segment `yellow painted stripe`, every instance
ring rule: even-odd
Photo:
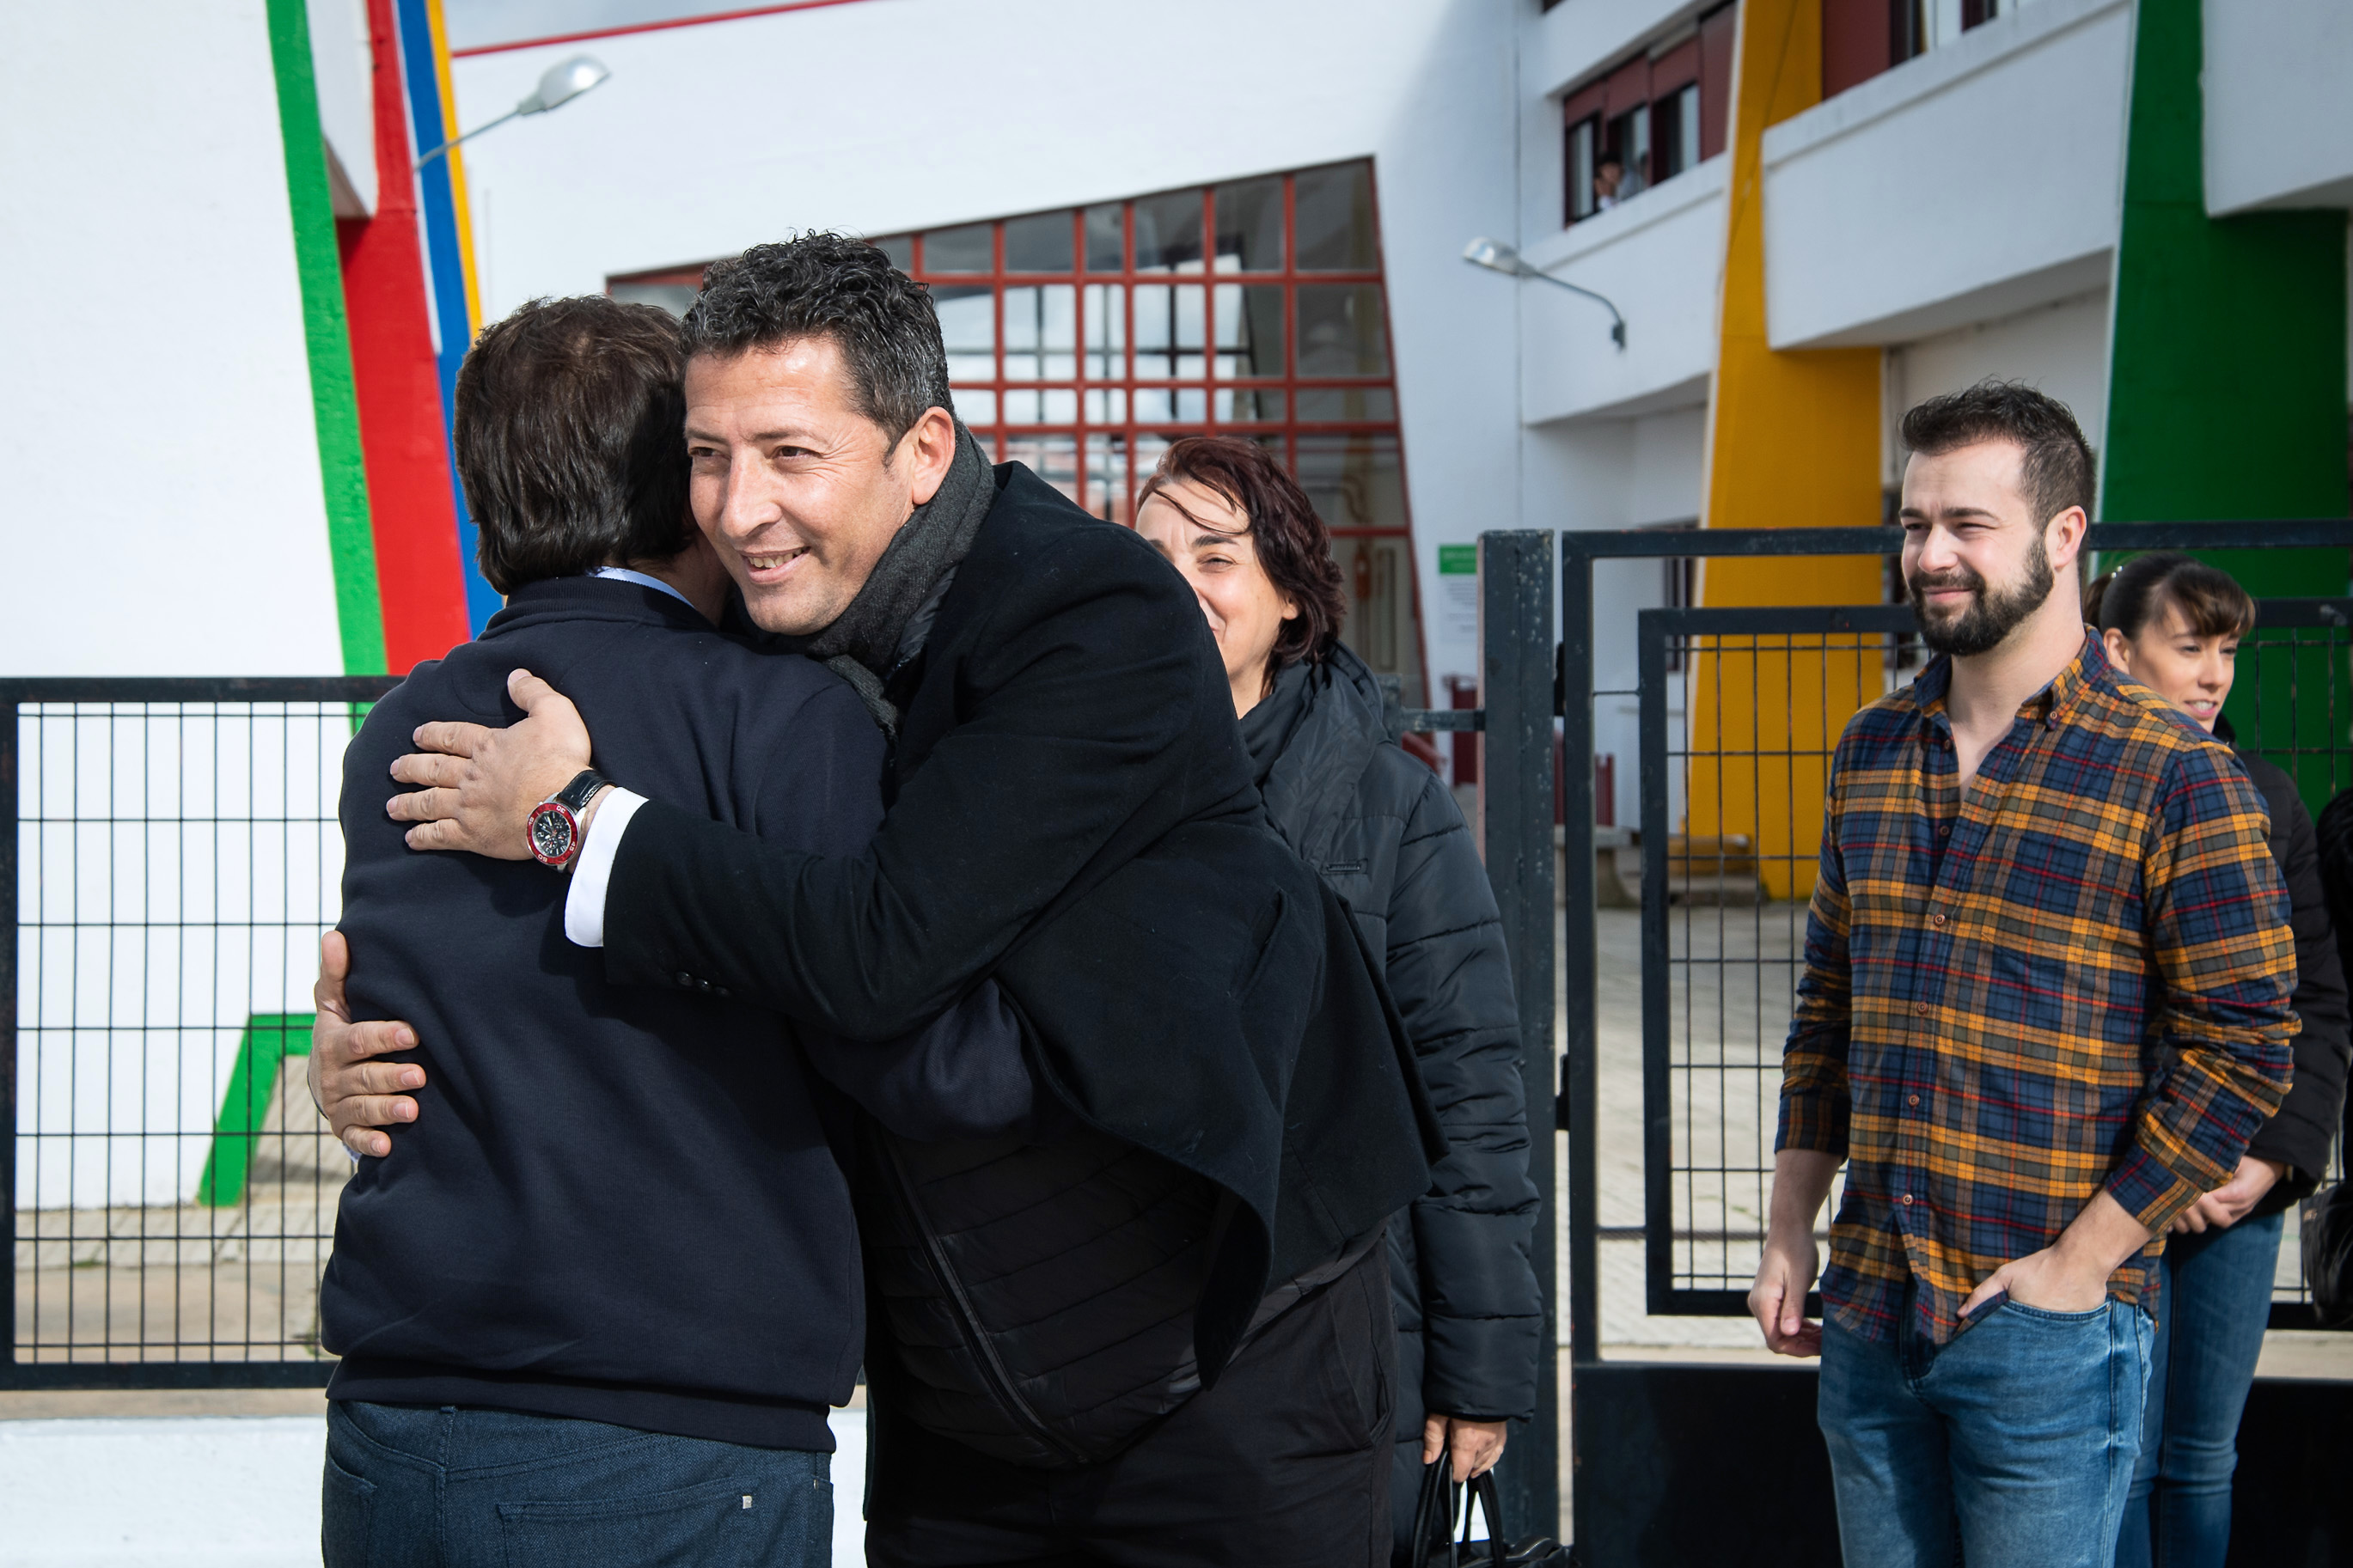
[[[1703,525],[1716,528],[1873,525],[1880,520],[1880,354],[1877,349],[1773,352],[1767,338],[1761,143],[1765,129],[1820,101],[1821,37],[1820,0],[1742,0],[1735,50],[1725,252],[1719,303],[1719,348],[1712,386]],[[1802,899],[1813,883],[1828,752],[1847,719],[1881,691],[1881,664],[1875,639],[1839,638],[1822,651],[1701,653],[1690,662],[1691,751],[1686,831],[1749,837],[1768,895]],[[1698,600],[1706,606],[1874,604],[1883,597],[1879,560],[1865,558],[1704,559]]]
[[[443,156],[448,168],[458,249],[465,281],[466,312],[470,333],[480,331],[482,321],[461,148],[454,147]],[[441,0],[426,0],[443,123],[443,139],[453,141],[460,133]]]

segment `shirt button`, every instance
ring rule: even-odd
[[[1918,1095],[1914,1094],[1907,1097],[1907,1104],[1915,1108],[1920,1102]]]
[[[1927,1016],[1930,1011],[1929,1005],[1924,1002],[1915,1003],[1915,1012],[1920,1016]]]
[[[1939,826],[1938,833],[1939,837],[1949,837],[1951,830],[1949,824]]]
[[[1941,928],[1947,923],[1947,916],[1940,911],[1931,916],[1930,922],[1932,926]]]
[[[692,988],[695,984],[694,977],[685,972],[677,972],[673,977],[675,984],[683,988]]]
[[[1906,1206],[1912,1205],[1914,1202],[1913,1194],[1905,1194],[1901,1196],[1901,1203]]]

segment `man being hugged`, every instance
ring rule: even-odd
[[[2081,622],[2078,563],[2092,495],[2090,450],[2064,406],[2020,386],[1989,383],[1914,407],[1905,418],[1904,571],[1924,640],[1939,655],[1910,686],[1870,705],[1849,724],[1832,760],[1819,875],[1785,1068],[1769,1234],[1749,1304],[1774,1351],[1822,1357],[1819,1417],[1831,1458],[1845,1559],[1878,1568],[1942,1568],[1959,1558],[2011,1568],[2103,1568],[2111,1560],[2139,1441],[2156,1259],[2172,1219],[2226,1179],[2289,1083],[2295,961],[2285,891],[2266,847],[2264,806],[2225,746],[2113,668]],[[1841,1162],[1848,1165],[1818,1329],[1803,1318],[1817,1264],[1812,1228]]]
[[[391,764],[429,713],[506,719],[506,675],[522,661],[562,679],[598,726],[599,760],[782,847],[855,853],[879,823],[882,742],[852,689],[808,659],[756,653],[714,629],[728,579],[688,513],[678,323],[656,309],[588,299],[534,302],[483,331],[459,376],[455,443],[490,581],[510,597],[480,639],[419,668],[375,707],[344,757],[345,908],[338,937],[357,958],[349,999],[362,1016],[407,1020],[422,1047],[396,1070],[431,1083],[432,1112],[402,1130],[394,1157],[364,1163],[343,1193],[321,1304],[324,1343],[343,1357],[332,1383],[322,1541],[326,1563],[659,1561],[801,1565],[830,1561],[828,1406],[847,1402],[862,1348],[864,1310],[850,1194],[832,1147],[847,1109],[813,1080],[778,1019],[715,990],[627,991],[563,935],[565,881],[532,865],[415,854],[384,810]],[[913,1042],[857,1050],[811,1038],[870,1104],[904,1125],[908,1088],[991,1060],[997,1075],[942,1083],[969,1131],[998,1131],[1027,1110],[1018,1031],[986,986]],[[578,810],[598,783],[589,773],[566,788],[564,810]],[[549,812],[541,835],[560,856],[565,820]]]

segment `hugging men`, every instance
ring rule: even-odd
[[[427,722],[392,777],[429,787],[392,801],[413,846],[562,868],[447,860],[459,897],[531,920],[542,970],[586,962],[609,989],[575,992],[583,1012],[645,994],[733,1020],[781,1012],[871,1110],[825,1128],[850,1179],[866,1249],[873,1456],[869,1555],[881,1563],[1018,1562],[1071,1553],[1145,1564],[1276,1554],[1299,1562],[1371,1563],[1386,1556],[1389,1334],[1380,1226],[1426,1184],[1430,1137],[1403,1042],[1343,909],[1263,826],[1216,650],[1184,584],[1134,535],[1090,520],[1016,464],[992,471],[950,413],[937,321],[923,293],[868,247],[817,235],[715,268],[686,327],[685,418],[691,508],[754,622],[832,669],[888,743],[871,847],[825,849],[757,804],[769,772],[792,796],[799,737],[744,740],[753,698],[716,699],[749,770],[652,765],[629,697],[599,711],[574,669],[515,677],[522,723]],[[437,1514],[400,1520],[417,1561],[466,1561],[555,1521],[595,1521],[628,1557],[723,1562],[764,1497],[719,1458],[683,1481],[628,1458],[679,1423],[612,1417],[435,1393],[422,1403],[501,1413],[465,1455],[479,1510],[459,1521],[444,1429],[335,1451],[361,1498],[380,1483],[345,1460],[438,1475]],[[409,1133],[457,1110],[435,1086],[507,1044],[463,998],[420,1021],[370,990],[368,944],[353,932],[350,1014],[327,978],[314,1056],[322,1101],[396,1202]],[[493,1177],[561,1208],[568,1258],[595,1263],[615,1229],[597,1121],[663,1118],[653,1099],[594,1104],[533,1165],[481,1139]],[[696,1342],[704,1324],[729,1324],[780,1354],[798,1307],[758,1287],[675,1300],[640,1350],[733,1391],[744,1350]],[[1006,1130],[915,1127],[927,1093],[992,1059],[1001,1020],[1015,1019],[1031,1105]],[[586,1058],[542,1067],[499,1110],[515,1120],[572,1118],[591,1086],[627,1099],[642,1081],[626,1065]],[[566,1345],[456,1347],[479,1384],[544,1384]],[[579,462],[587,432],[557,430],[517,464]],[[418,1262],[434,1280],[459,1267],[513,1279],[513,1258]],[[745,1026],[728,1054],[789,1056],[783,1035]],[[441,910],[396,910],[381,941],[412,941]],[[768,1089],[826,1107],[830,1093],[776,1068]],[[612,1366],[565,1376],[633,1387],[657,1380]],[[745,1200],[694,1182],[679,1212]],[[779,1118],[753,1098],[744,1136],[775,1135]],[[452,700],[436,721],[512,718]],[[714,1107],[698,1131],[658,1134],[691,1142],[727,1135]],[[557,1496],[524,1467],[556,1456]],[[671,700],[691,710],[705,697],[682,677]],[[952,1049],[924,1032],[948,1008]]]

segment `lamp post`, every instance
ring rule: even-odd
[[[610,78],[610,70],[592,56],[575,56],[554,65],[543,73],[533,91],[519,102],[512,110],[422,153],[417,161],[419,167],[482,132],[519,117],[548,112],[593,89]]]
[[[1484,237],[1474,237],[1463,251],[1463,258],[1471,264],[1511,277],[1540,279],[1601,303],[1612,315],[1611,337],[1620,352],[1626,347],[1626,323],[1614,303],[1601,294],[1554,277],[1528,264],[1510,245]]]

